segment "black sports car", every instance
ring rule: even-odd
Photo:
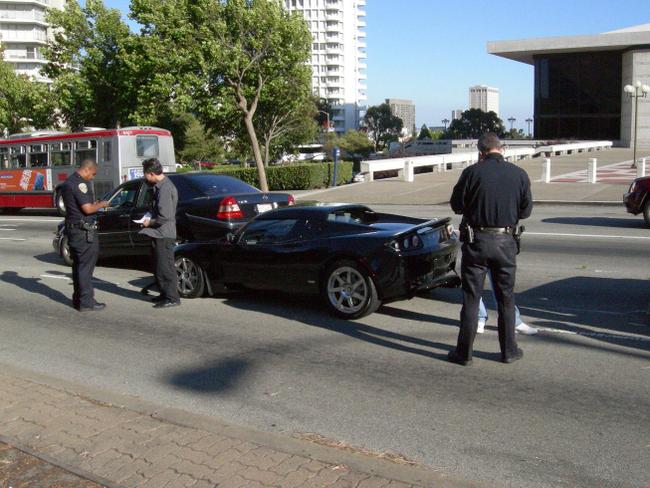
[[[333,313],[352,320],[372,313],[384,302],[412,297],[416,292],[445,284],[458,284],[455,267],[459,244],[449,218],[428,220],[375,212],[366,206],[355,204],[335,204],[331,205],[297,206],[267,212],[258,216],[236,232],[219,241],[211,242],[188,242],[177,247],[175,252],[180,294],[186,298],[193,298],[227,288],[272,289],[300,293],[320,294]]]
[[[293,196],[285,193],[265,193],[233,177],[207,173],[173,173],[167,175],[176,187],[179,195],[177,214],[177,231],[179,242],[198,239],[211,239],[221,237],[237,229],[253,217],[261,213],[280,207],[292,205],[294,201]],[[142,226],[132,221],[139,219],[149,210],[152,197],[152,189],[143,178],[124,182],[103,198],[110,201],[110,207],[98,213],[98,226],[100,250],[100,257],[110,257],[128,255],[149,255],[151,251],[151,243],[148,237],[138,234]],[[54,250],[61,255],[67,265],[72,265],[63,221],[58,227],[53,243]]]

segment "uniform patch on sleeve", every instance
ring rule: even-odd
[[[78,186],[79,190],[83,193],[85,194],[88,192],[88,188],[86,184],[87,183],[80,183]]]

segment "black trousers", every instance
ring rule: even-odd
[[[494,290],[497,301],[498,317],[498,333],[502,357],[511,357],[517,350],[515,335],[515,315],[514,290],[516,270],[516,243],[512,235],[487,232],[476,232],[474,243],[464,243],[462,249],[461,271],[462,275],[463,303],[460,316],[461,324],[456,351],[463,359],[471,359],[473,351],[473,346],[478,324],[478,310],[487,271],[491,272]]]
[[[92,282],[92,277],[99,253],[98,237],[96,231],[93,234],[92,242],[88,242],[86,231],[81,229],[66,229],[71,255],[73,261],[72,268],[73,286],[74,288],[72,301],[75,308],[86,307],[93,307],[95,302],[94,297],[94,290]]]
[[[178,289],[178,278],[174,262],[174,253],[175,239],[171,238],[152,238],[152,242],[155,262],[155,269],[154,274],[161,296],[169,300],[176,301],[180,300]]]

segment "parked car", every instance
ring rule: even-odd
[[[449,218],[428,220],[375,212],[361,204],[334,204],[330,205],[296,206],[267,212],[256,217],[236,232],[217,242],[188,242],[177,247],[175,253],[176,266],[179,276],[179,291],[182,297],[194,298],[228,288],[270,289],[296,293],[319,294],[332,312],[340,317],[355,319],[372,313],[383,303],[413,296],[416,292],[445,284],[459,284],[455,269],[459,244]]]
[[[628,191],[623,198],[624,203],[628,212],[636,215],[643,213],[644,220],[649,227],[650,225],[650,176],[636,178],[631,185]]]
[[[177,232],[179,241],[198,239],[216,239],[236,230],[253,217],[261,213],[281,207],[292,205],[295,201],[292,195],[285,193],[265,193],[235,178],[229,176],[197,172],[173,173],[167,175],[177,188],[179,196],[177,215]],[[103,198],[110,201],[110,206],[98,214],[98,227],[100,251],[100,258],[127,255],[150,255],[151,244],[148,237],[138,234],[142,227],[133,221],[139,219],[149,210],[153,194],[152,189],[143,178],[124,182]],[[68,265],[72,264],[64,222],[60,222],[53,243],[54,248]]]

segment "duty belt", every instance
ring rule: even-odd
[[[66,229],[73,229],[92,230],[96,230],[97,226],[96,222],[88,222],[70,223],[66,222],[65,225]]]
[[[514,231],[514,226],[510,227],[511,226],[505,227],[491,227],[477,226],[475,229],[476,232],[484,232],[497,233],[512,234]]]

